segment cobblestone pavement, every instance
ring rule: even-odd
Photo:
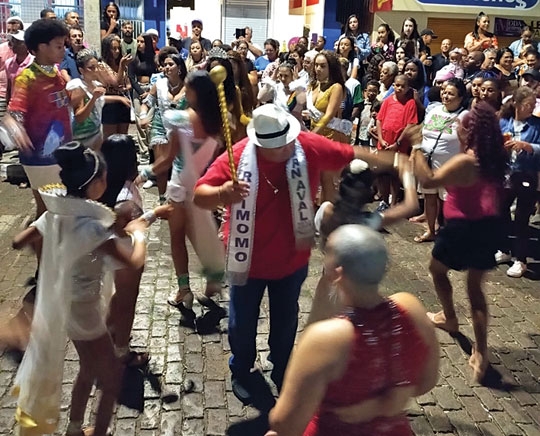
[[[149,252],[141,287],[132,341],[134,347],[150,350],[151,355],[150,376],[145,378],[139,373],[132,374],[130,402],[145,402],[142,412],[122,406],[118,407],[112,426],[115,435],[257,435],[258,411],[243,406],[232,394],[227,363],[230,351],[226,333],[226,319],[221,322],[221,332],[201,336],[179,325],[179,313],[167,305],[166,299],[175,282],[171,266],[167,223],[156,223],[150,232],[148,248]],[[507,266],[502,266],[490,274],[486,289],[491,315],[489,333],[490,359],[493,365],[494,384],[500,374],[502,381],[496,389],[472,383],[465,350],[473,336],[462,274],[452,273],[451,281],[455,284],[457,309],[463,336],[455,340],[443,332],[437,332],[441,345],[441,362],[439,383],[433,390],[412,402],[408,411],[416,435],[540,435],[540,285],[534,278],[509,279],[505,274]],[[24,280],[33,273],[35,263],[31,253],[17,253],[11,250],[9,242],[24,221],[33,211],[30,190],[20,190],[5,183],[0,183],[0,305],[2,320],[20,304]],[[438,310],[437,300],[427,268],[431,244],[415,244],[411,238],[421,230],[418,225],[403,223],[391,229],[385,236],[393,259],[383,285],[384,294],[406,291],[417,295],[430,310]],[[0,358],[0,435],[13,434],[15,401],[8,395],[17,365],[5,352]],[[315,250],[300,301],[301,327],[306,321],[321,264],[321,255]],[[67,347],[61,431],[65,428],[71,388],[77,367],[76,354],[72,347]],[[258,340],[260,366],[267,371],[268,303],[263,300]],[[193,259],[191,267],[194,289],[201,288],[202,282],[197,273],[200,268]],[[154,188],[145,194],[146,205],[150,207],[158,200]],[[188,379],[194,382],[190,393],[185,392]],[[226,306],[228,297],[226,288],[221,302]],[[171,398],[170,393],[178,393],[179,399]]]

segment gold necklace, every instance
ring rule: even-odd
[[[276,186],[272,184],[265,174],[265,173],[261,171],[262,174],[267,184],[273,189],[273,193],[276,195],[279,191],[279,190]]]

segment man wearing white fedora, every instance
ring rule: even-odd
[[[233,156],[238,175],[238,183],[232,183],[227,152],[218,157],[198,183],[195,192],[195,204],[205,209],[214,209],[221,204],[226,205],[228,210],[224,232],[227,243],[227,269],[230,286],[229,327],[228,332],[232,355],[229,363],[232,374],[232,386],[234,394],[245,404],[257,404],[261,375],[253,369],[256,357],[256,337],[261,298],[268,287],[270,326],[269,338],[270,360],[273,364],[271,376],[279,392],[282,385],[284,373],[294,344],[298,321],[298,299],[302,285],[307,275],[310,252],[314,237],[313,216],[313,204],[322,170],[338,171],[354,158],[360,158],[372,163],[393,165],[394,153],[377,157],[356,147],[335,142],[310,132],[301,132],[298,119],[273,104],[266,104],[256,109],[247,130],[248,137],[233,146]]]

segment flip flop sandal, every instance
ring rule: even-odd
[[[182,307],[187,307],[185,308],[191,309],[191,307],[193,303],[194,296],[192,292],[189,288],[184,289],[186,290],[182,289],[181,291],[186,291],[185,295],[181,298],[183,299],[177,300],[178,291],[175,297],[171,297],[167,299],[167,303],[172,306],[179,309]]]

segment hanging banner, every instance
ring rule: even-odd
[[[189,8],[183,7],[175,7],[170,10],[169,29],[173,32],[178,32],[183,40],[184,39],[191,36],[191,20],[197,17],[194,11]]]
[[[497,36],[520,37],[522,29],[527,24],[522,20],[510,19],[495,17],[494,34]]]
[[[369,8],[371,13],[386,11],[391,11],[393,6],[393,0],[371,0],[370,4],[370,8]]]
[[[514,9],[521,10],[530,9],[534,7],[538,4],[539,0],[417,0],[418,3],[425,4],[445,6],[457,6],[455,7],[472,6],[482,9],[497,8]]]
[[[310,7],[318,5],[320,2],[320,0],[289,0],[289,15],[302,15],[312,13]]]

